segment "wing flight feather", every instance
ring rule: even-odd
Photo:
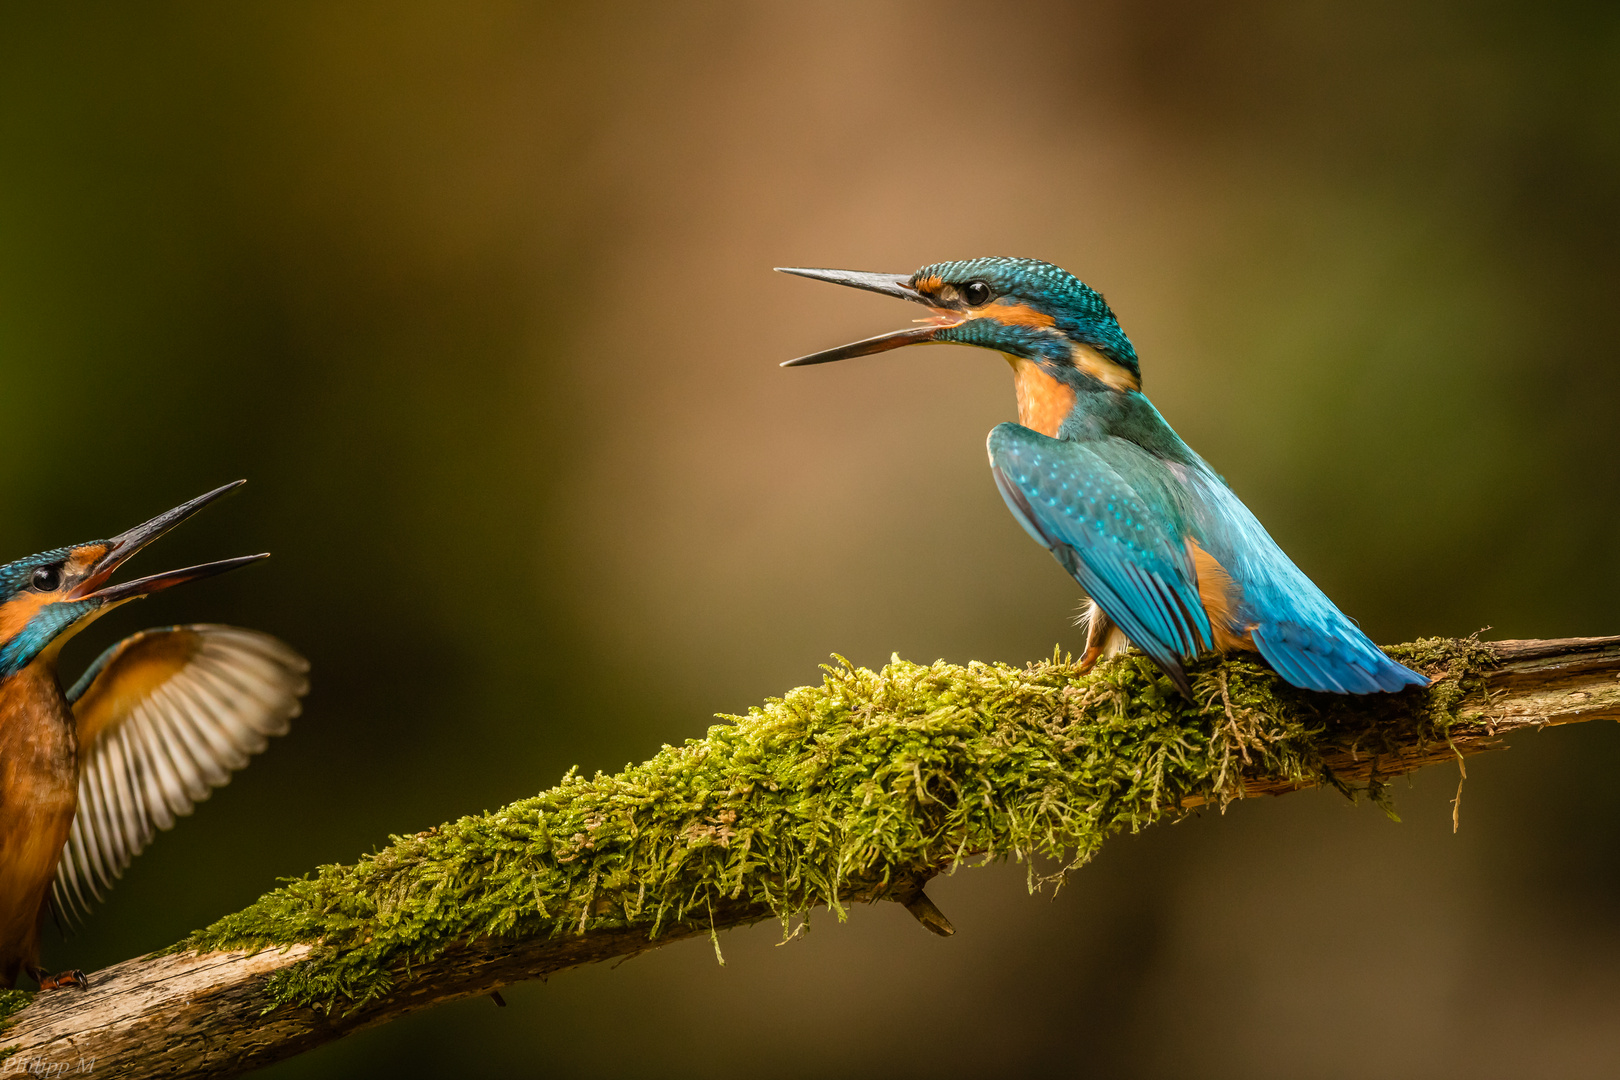
[[[269,737],[285,733],[308,688],[306,660],[267,634],[220,625],[197,624],[144,631],[116,644],[103,653],[67,695],[74,710],[80,746],[79,807],[60,860],[52,898],[58,910],[76,918],[84,914],[160,830],[169,829],[266,746]]]
[[[988,449],[998,488],[1021,525],[1053,554],[1135,645],[1144,650],[1191,697],[1191,691],[1180,660],[1193,657],[1212,644],[1212,631],[1198,595],[1195,574],[1184,547],[1166,528],[1166,516],[1147,505],[1151,494],[1135,488],[1101,453],[1082,442],[1054,440],[1014,424],[1001,424],[990,433]]]

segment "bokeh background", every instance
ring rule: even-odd
[[[146,556],[145,570],[267,548],[269,564],[122,611],[69,650],[68,675],[109,640],[144,625],[206,618],[274,630],[312,658],[315,686],[296,729],[139,861],[85,933],[49,940],[47,963],[91,968],[169,943],[292,874],[551,785],[567,767],[614,769],[817,674],[827,656],[1024,660],[1078,645],[1076,589],[1005,513],[983,462],[983,435],[1014,408],[1004,364],[969,348],[915,350],[828,368],[781,372],[778,360],[901,325],[895,303],[769,273],[781,263],[903,271],[936,259],[1027,253],[1063,264],[1106,293],[1142,355],[1148,392],[1316,580],[1382,642],[1433,634],[1560,636],[1620,632],[1620,306],[1620,15],[1612,5],[1188,0],[1176,3],[477,3],[28,4],[0,10],[0,555],[105,536],[227,479],[252,482]],[[1620,1065],[1620,731],[1597,724],[1530,737],[1471,766],[1457,836],[1450,829],[1456,773],[1435,769],[1398,793],[1404,825],[1321,792],[1237,807],[1113,843],[1056,898],[1028,896],[1018,866],[966,870],[930,889],[960,933],[933,939],[896,908],[862,909],[780,949],[771,924],[726,935],[724,969],[704,941],[665,948],[619,968],[585,970],[408,1018],[276,1067],[275,1077],[456,1075],[711,1076],[1614,1076]]]

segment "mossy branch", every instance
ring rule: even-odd
[[[820,686],[799,688],[623,773],[576,776],[533,798],[402,838],[351,866],[329,866],[287,884],[166,951],[94,973],[90,990],[8,998],[10,1051],[16,1064],[94,1061],[96,1071],[131,1076],[231,1076],[441,1001],[491,992],[508,983],[774,916],[784,924],[822,904],[841,916],[851,903],[901,901],[930,929],[948,934],[950,924],[921,891],[928,879],[963,864],[1011,857],[1027,864],[1033,889],[1089,861],[1107,837],[1244,797],[1326,784],[1386,804],[1389,777],[1492,748],[1512,729],[1620,716],[1620,638],[1494,643],[1432,639],[1389,651],[1436,678],[1431,688],[1355,699],[1295,691],[1249,660],[1204,663],[1191,672],[1198,702],[1188,704],[1144,658],[1128,655],[1083,675],[1067,657],[1025,666],[891,663],[880,672],[832,665]]]

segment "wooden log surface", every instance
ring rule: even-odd
[[[1514,731],[1604,719],[1620,719],[1620,636],[1533,640],[1507,640],[1490,643],[1503,665],[1486,676],[1486,690],[1463,701],[1461,720],[1450,728],[1451,743],[1401,747],[1395,754],[1342,751],[1326,755],[1325,762],[1343,782],[1364,785],[1375,776],[1389,778],[1501,747],[1503,737]],[[1286,794],[1299,786],[1264,777],[1247,779],[1243,797]]]
[[[14,1016],[0,1040],[9,1055],[0,1064],[0,1074],[64,1076],[71,1072],[107,1077],[227,1077],[278,1061],[350,1033],[438,1003],[491,993],[508,984],[611,958],[629,957],[673,941],[761,920],[773,914],[756,904],[716,908],[712,923],[667,925],[652,942],[643,927],[609,929],[516,943],[486,940],[460,944],[436,959],[399,974],[391,992],[346,1014],[272,1003],[264,991],[269,976],[306,956],[309,945],[245,952],[161,955],[132,959],[91,974],[91,989],[44,992]],[[1363,783],[1498,748],[1513,731],[1601,719],[1620,719],[1620,637],[1492,642],[1501,664],[1484,675],[1484,688],[1470,693],[1446,743],[1394,747],[1376,754],[1355,750],[1334,751],[1326,762],[1341,779]],[[853,902],[897,900],[915,911],[935,912],[915,884],[947,867],[913,867],[916,879],[883,887],[852,887],[847,899]],[[1245,779],[1244,796],[1286,793],[1297,786],[1259,776]],[[948,923],[929,928],[948,933]]]

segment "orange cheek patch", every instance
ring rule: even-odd
[[[937,275],[931,275],[914,282],[912,288],[916,291],[927,294],[936,293],[943,287],[943,280]]]
[[[1055,438],[1074,406],[1076,394],[1072,388],[1050,375],[1036,362],[1023,358],[1008,355],[1014,371],[1019,423],[1046,436]]]
[[[989,318],[1006,325],[1040,328],[1049,328],[1055,324],[1054,318],[1023,303],[1014,301],[999,301],[977,311],[973,317]]]
[[[43,607],[59,599],[56,594],[25,592],[0,606],[0,642],[6,642],[17,636]]]

